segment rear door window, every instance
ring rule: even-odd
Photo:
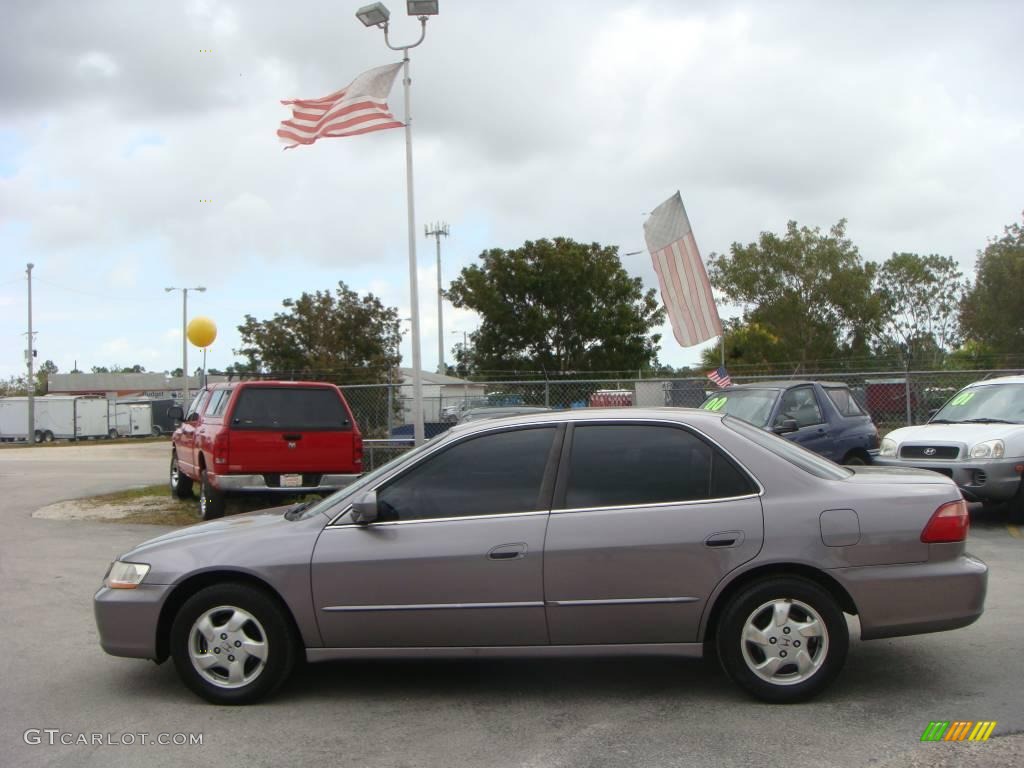
[[[211,401],[208,411],[209,411],[208,415],[214,417],[222,417],[229,401],[232,390],[219,390],[219,399]]]
[[[339,396],[334,390],[322,388],[278,387],[245,387],[239,391],[231,419],[231,427],[237,429],[314,431],[351,430],[351,422]]]
[[[584,425],[574,427],[565,494],[564,508],[573,509],[667,503],[733,497],[757,492],[753,481],[725,455],[689,431],[674,427],[638,424]]]
[[[225,400],[225,396],[226,392],[223,390],[215,390],[206,408],[205,415],[208,417],[215,417],[220,415],[219,410]]]
[[[865,415],[864,411],[860,407],[854,398],[850,390],[844,387],[825,387],[824,390],[841,415],[849,417]]]

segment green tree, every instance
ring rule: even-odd
[[[481,263],[465,267],[446,294],[456,307],[472,309],[481,316],[481,323],[459,364],[467,369],[486,372],[523,370],[563,373],[649,369],[656,361],[660,335],[651,331],[665,319],[654,290],[643,291],[642,279],[631,277],[622,266],[616,247],[577,243],[569,238],[531,240],[514,250],[492,249],[480,254]]]
[[[41,395],[45,395],[48,391],[48,380],[51,375],[58,373],[58,366],[51,360],[46,360],[38,369],[35,375],[36,379],[35,393]]]
[[[0,379],[0,396],[4,397],[15,396],[24,396],[28,394],[28,390],[26,384],[27,376],[11,376],[6,379]]]
[[[961,307],[960,321],[966,337],[979,342],[999,355],[1019,355],[1024,349],[1024,228],[1018,222],[1005,228],[1003,237],[991,240],[977,257],[975,284],[968,290]]]
[[[285,309],[268,320],[260,320],[247,314],[242,325],[238,326],[243,347],[234,351],[246,358],[245,369],[263,373],[273,372],[298,377],[313,377],[338,383],[380,383],[386,381],[388,372],[399,363],[400,324],[397,308],[387,307],[372,293],[361,297],[340,281],[336,290],[304,293],[297,299],[285,299],[282,303]]]
[[[843,218],[825,234],[818,228],[799,227],[795,221],[789,221],[784,235],[762,231],[758,241],[744,245],[734,242],[728,254],[711,254],[709,258],[709,278],[730,302],[749,306],[743,320],[757,325],[776,339],[789,360],[804,364],[810,361],[865,356],[879,317],[879,299],[871,292],[876,265],[864,262],[857,248],[846,236],[846,222]]]
[[[881,302],[881,322],[874,349],[881,355],[887,356],[894,352],[908,365],[937,367],[942,366],[946,353],[959,342],[959,310],[965,288],[963,276],[952,258],[932,254],[925,256],[912,253],[894,253],[879,269],[876,276],[876,290]]]
[[[738,318],[724,322],[726,368],[735,373],[740,370],[751,373],[757,368],[774,369],[793,360],[792,351],[783,346],[778,336],[756,321],[746,322]],[[702,351],[702,363],[704,370],[716,369],[721,363],[721,346],[713,345]]]

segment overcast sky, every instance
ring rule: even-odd
[[[530,239],[561,235],[641,250],[643,213],[680,189],[704,255],[785,227],[787,219],[826,228],[843,216],[864,257],[880,261],[896,250],[953,255],[971,275],[977,250],[1024,209],[1023,2],[658,2],[441,0],[441,15],[429,22],[426,42],[412,53],[415,172],[424,368],[437,366],[434,244],[421,236],[423,223],[445,219],[452,229],[443,247],[445,285],[488,247],[513,248]],[[372,291],[409,317],[403,131],[392,130],[282,151],[274,130],[288,114],[279,99],[320,97],[342,87],[364,70],[397,60],[378,31],[365,29],[353,16],[360,1],[157,0],[5,0],[0,35],[0,376],[22,373],[26,315],[24,263],[35,262],[34,303],[39,360],[53,359],[60,368],[141,364],[153,371],[180,366],[181,298],[163,287],[206,285],[207,293],[190,295],[190,310],[213,317],[221,332],[208,357],[211,368],[230,364],[244,313],[269,318],[284,298],[345,282],[360,292]],[[474,315],[445,306],[446,349],[476,327]],[[660,359],[674,365],[697,362],[700,348],[680,349],[666,331]],[[406,41],[419,31],[397,0],[391,0],[394,38]],[[657,284],[646,252],[623,261],[650,286]],[[400,79],[390,101],[401,119]]]

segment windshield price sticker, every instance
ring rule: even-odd
[[[714,397],[708,401],[703,405],[703,409],[716,412],[721,410],[726,404],[729,399],[725,395],[720,397]]]
[[[950,405],[955,406],[961,406],[967,404],[975,396],[975,392],[971,391],[963,392],[957,395],[950,401]]]

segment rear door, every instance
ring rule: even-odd
[[[545,545],[544,578],[548,624],[552,644],[678,643],[695,641],[704,605],[715,586],[725,574],[756,555],[763,541],[763,517],[756,482],[721,450],[694,432],[668,422],[579,423],[570,428],[568,458],[562,458]]]
[[[332,387],[292,386],[249,386],[239,387],[226,415],[226,423],[232,433],[230,448],[230,471],[249,473],[350,473],[354,471],[354,430],[351,418],[337,390]]]

